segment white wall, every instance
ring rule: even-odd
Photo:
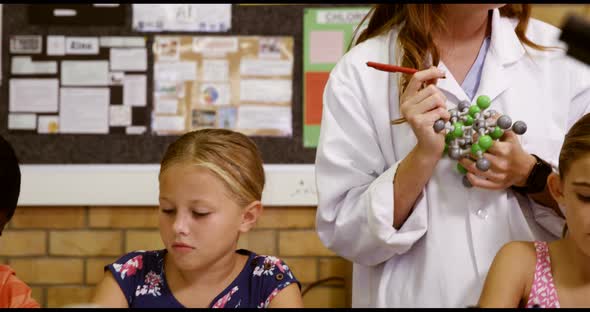
[[[22,178],[19,205],[24,206],[61,206],[74,205],[78,206],[117,205],[125,206],[144,205],[158,205],[158,164],[148,165],[124,164],[122,165],[21,165]],[[280,165],[263,165],[267,176],[262,201],[265,206],[317,206],[317,196],[314,172],[314,165]]]

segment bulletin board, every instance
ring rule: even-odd
[[[177,134],[209,127],[222,128],[238,131],[251,136],[288,137],[292,136],[292,102],[293,38],[288,36],[157,36],[154,39],[154,107],[152,115],[152,132],[158,135]]]
[[[147,55],[146,38],[142,36],[68,36],[49,35],[45,37],[38,35],[13,35],[8,38],[10,54],[10,72],[7,77],[9,114],[8,119],[8,131],[43,135],[82,134],[143,134],[147,128],[146,112],[147,94]]]
[[[9,86],[11,59],[14,55],[10,53],[8,44],[4,44],[2,50],[2,83],[0,90],[2,101],[0,108],[0,132],[14,147],[18,156],[23,164],[140,164],[159,163],[166,147],[178,137],[174,134],[154,135],[149,124],[146,131],[130,135],[124,132],[124,127],[106,134],[77,134],[41,135],[36,132],[18,131],[8,131],[8,120]],[[261,5],[251,6],[232,4],[232,25],[228,32],[216,34],[214,36],[263,36],[292,38],[293,52],[291,115],[292,115],[292,134],[288,136],[251,136],[261,150],[264,162],[270,164],[306,164],[313,163],[315,158],[315,148],[305,148],[303,142],[303,88],[302,84],[303,52],[303,17],[305,7],[333,7],[342,5]],[[157,35],[175,36],[190,36],[211,35],[205,32],[170,32],[162,33],[133,31],[131,4],[121,4],[122,10],[117,11],[125,17],[122,26],[115,22],[110,24],[100,23],[89,19],[86,23],[62,24],[49,20],[36,19],[33,23],[28,5],[18,4],[4,4],[2,12],[2,35],[5,43],[12,36],[42,36],[44,44],[47,36],[101,37],[144,37],[147,50],[147,70],[132,73],[145,76],[147,83],[146,105],[132,112],[132,123],[149,120],[154,108],[154,74],[153,70],[155,57],[151,48]],[[109,95],[117,97],[117,87],[113,86]],[[39,9],[35,14],[43,14]]]

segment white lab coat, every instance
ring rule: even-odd
[[[334,68],[325,89],[320,139],[316,159],[316,180],[319,197],[317,216],[317,231],[322,242],[337,254],[354,262],[353,277],[353,307],[465,307],[477,303],[487,271],[495,255],[502,245],[512,240],[552,240],[560,235],[564,221],[551,210],[509,190],[497,191],[464,187],[454,161],[446,157],[439,161],[431,178],[422,191],[411,214],[399,230],[393,229],[393,180],[398,164],[416,144],[416,138],[408,124],[390,126],[390,120],[400,117],[397,82],[398,75],[379,71],[366,66],[366,62],[396,63],[395,50],[396,30],[368,40],[351,49]],[[514,31],[516,20],[501,18],[497,9],[493,11],[491,43],[483,69],[480,86],[475,96],[488,95],[492,100],[492,109],[528,123],[528,131],[520,137],[524,149],[541,157],[556,167],[564,135],[577,119],[590,110],[590,72],[584,64],[565,56],[564,51],[542,52],[522,46]],[[533,42],[547,46],[558,46],[559,29],[537,20],[531,20],[527,35]],[[442,62],[439,66],[448,74],[436,84],[447,96],[447,108],[456,107],[459,101],[470,101]]]

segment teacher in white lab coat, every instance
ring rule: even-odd
[[[560,236],[564,223],[561,212],[545,188],[546,177],[556,166],[564,134],[577,119],[590,110],[590,74],[585,65],[567,57],[559,40],[559,29],[530,17],[530,7],[526,4],[393,4],[375,6],[369,14],[368,28],[362,32],[356,45],[335,65],[325,89],[320,139],[316,159],[316,175],[319,200],[317,215],[317,231],[322,242],[338,254],[353,261],[353,307],[465,307],[476,304],[487,272],[494,256],[501,246],[511,240],[551,240]],[[449,119],[448,110],[462,103],[473,103],[480,94],[491,98],[491,109],[527,123],[528,129],[521,137],[509,131],[485,153],[492,166],[487,172],[480,172],[469,159],[460,161],[468,170],[467,178],[472,187],[466,187],[456,167],[456,161],[442,155],[445,143],[444,134],[433,131],[433,123],[440,118]],[[383,72],[366,66],[367,61],[393,64],[420,69],[415,75]],[[405,117],[406,123],[391,126],[389,121]]]

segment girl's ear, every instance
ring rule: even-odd
[[[254,227],[259,217],[263,211],[263,207],[260,201],[254,201],[247,206],[243,211],[242,216],[242,220],[239,229],[240,232],[245,233]]]
[[[561,178],[559,175],[554,172],[552,172],[548,177],[547,183],[549,191],[557,203],[562,207],[565,203],[563,192],[563,187],[562,183]]]

